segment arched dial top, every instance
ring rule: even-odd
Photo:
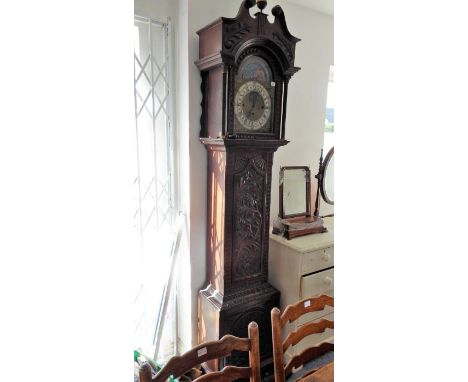
[[[268,63],[261,57],[254,55],[250,55],[244,59],[241,63],[239,67],[238,74],[238,79],[243,80],[255,80],[260,81],[266,84],[271,81],[272,75],[270,67]]]

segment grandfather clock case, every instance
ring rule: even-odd
[[[273,7],[274,23],[270,22],[263,11],[267,1],[244,0],[236,18],[220,18],[199,31],[199,59],[196,64],[201,73],[202,106],[200,139],[206,148],[208,157],[207,252],[207,279],[205,287],[199,294],[199,342],[217,340],[226,334],[247,338],[248,323],[256,320],[260,329],[260,344],[262,367],[272,364],[271,326],[270,313],[272,308],[279,305],[280,292],[268,283],[268,266],[271,178],[274,151],[288,143],[285,139],[286,108],[289,81],[298,68],[294,66],[296,44],[299,40],[288,31],[284,13],[280,6]],[[234,353],[230,357],[210,363],[204,366],[215,371],[227,365],[244,365],[248,363],[247,353]],[[252,17],[249,9],[256,5],[260,8]]]

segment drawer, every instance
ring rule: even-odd
[[[327,268],[334,266],[334,247],[328,248],[312,252],[306,253],[302,256],[301,274],[305,274],[315,272]]]
[[[334,295],[333,291],[334,269],[330,269],[325,271],[306,276],[301,277],[301,293],[300,300],[310,297],[315,297],[325,293],[333,297]],[[333,307],[326,306],[324,310],[314,312],[301,316],[298,320],[298,324],[300,325],[317,319],[333,312]]]
[[[301,299],[303,299],[323,294],[334,289],[333,283],[334,273],[334,269],[332,268],[324,271],[301,277]]]
[[[297,344],[294,348],[294,354],[298,354],[310,347],[316,346],[323,342],[334,342],[334,333],[333,329],[326,329],[323,333],[313,334],[306,337]],[[314,321],[318,321],[322,319],[326,319],[334,322],[334,315],[335,314],[331,313]]]

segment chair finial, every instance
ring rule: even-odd
[[[139,375],[140,379],[140,382],[152,382],[152,372],[150,364],[147,362],[140,367]]]

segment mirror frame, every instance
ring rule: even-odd
[[[328,166],[331,160],[334,155],[334,145],[327,154],[322,164],[319,174],[320,174],[319,185],[321,195],[324,200],[327,204],[334,205],[334,200],[331,200],[328,196],[325,189],[325,180],[324,182],[326,175]]]
[[[280,167],[279,190],[279,216],[283,219],[306,216],[307,217],[311,217],[311,202],[310,198],[311,180],[311,175],[310,168],[306,166],[286,166]],[[284,206],[283,202],[284,196],[284,170],[305,170],[306,174],[306,180],[305,178],[306,188],[306,211],[301,213],[286,215],[284,211]]]

